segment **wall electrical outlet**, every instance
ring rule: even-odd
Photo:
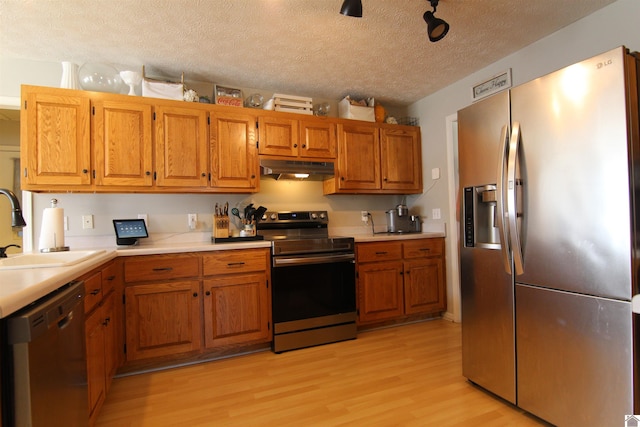
[[[441,219],[441,211],[439,208],[436,208],[432,209],[432,219]]]
[[[439,179],[440,177],[440,168],[436,168],[438,167],[431,169],[432,175],[432,179],[435,180]]]
[[[148,226],[148,215],[146,214],[137,214],[137,218],[139,219],[143,219],[146,225]]]
[[[368,211],[361,211],[361,220],[366,224],[368,224],[369,220],[369,215]]]
[[[188,214],[188,226],[190,230],[195,230],[197,227],[197,214]]]
[[[91,215],[83,215],[82,218],[82,223],[83,229],[93,229],[94,227],[94,222],[93,215],[89,214]]]

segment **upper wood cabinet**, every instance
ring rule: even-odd
[[[127,101],[99,99],[92,101],[93,137],[95,161],[95,183],[100,186],[129,186],[150,187],[153,183],[153,177],[152,150],[153,146],[152,127],[152,106],[135,98]]]
[[[381,190],[397,191],[403,193],[418,193],[422,191],[422,177],[421,144],[419,128],[415,127],[397,127],[381,127],[380,132],[381,160]]]
[[[422,192],[421,140],[419,128],[408,126],[367,124],[362,122],[351,124],[338,123],[338,166],[335,177],[324,181],[324,194],[347,193],[390,194],[413,194]]]
[[[300,134],[301,144],[299,152],[300,157],[323,159],[335,159],[336,155],[336,124],[323,118],[316,118],[312,120],[300,120]]]
[[[299,134],[299,121],[288,116],[282,117],[267,115],[258,117],[258,125],[259,135],[258,144],[259,154],[289,157],[297,157],[300,143]]]
[[[21,140],[22,188],[26,190],[36,190],[46,187],[60,189],[67,187],[89,186],[91,182],[91,172],[90,102],[88,94],[78,91],[71,91],[60,89],[33,90],[23,85],[22,92],[21,129]]]
[[[208,187],[209,162],[208,129],[208,118],[207,111],[193,108],[160,105],[155,107],[156,164],[157,186],[186,187]]]
[[[256,116],[241,112],[225,111],[211,115],[210,136],[211,164],[211,184],[213,188],[232,189],[242,192],[257,191],[259,187],[259,174],[256,149]]]
[[[263,155],[321,161],[327,159],[336,159],[336,128],[335,123],[324,118],[314,118],[300,119],[292,116],[294,114],[264,112],[258,118],[259,140],[259,154]]]
[[[420,128],[270,111],[96,92],[22,85],[21,129],[22,189],[32,191],[210,193],[250,193],[260,191],[259,157],[319,162],[331,161],[336,163],[336,176],[324,181],[323,194],[413,194],[422,192]]]

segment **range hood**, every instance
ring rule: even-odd
[[[268,176],[277,180],[281,179],[298,180],[322,180],[334,175],[334,162],[313,162],[286,160],[260,159],[260,170],[261,176]]]

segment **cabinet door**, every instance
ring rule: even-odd
[[[118,345],[118,340],[117,327],[118,323],[116,317],[116,292],[111,292],[105,299],[101,310],[103,316],[104,338],[105,381],[107,393],[119,364],[119,354],[121,346]]]
[[[85,320],[85,338],[87,361],[87,380],[89,404],[89,414],[91,419],[94,419],[106,396],[105,367],[105,332],[103,324],[103,313],[101,309],[97,309]]]
[[[301,146],[299,152],[300,157],[324,159],[335,159],[336,155],[336,127],[334,123],[319,119],[314,120],[300,120],[301,142]]]
[[[89,98],[81,92],[57,89],[22,87],[23,108],[21,118],[21,155],[23,171],[23,189],[43,189],[43,186],[84,186],[91,185],[90,116]]]
[[[400,316],[404,314],[403,297],[403,265],[401,261],[395,261],[391,262],[381,262],[358,265],[358,276],[359,320],[361,323],[388,319]]]
[[[209,348],[221,345],[235,344],[258,341],[270,341],[269,318],[269,297],[266,274],[259,274],[223,276],[218,278],[204,280],[204,295],[205,346]]]
[[[289,157],[297,157],[299,149],[299,132],[298,128],[299,124],[298,120],[280,117],[264,116],[258,117],[259,139],[259,154],[273,155]]]
[[[396,190],[404,192],[420,192],[422,188],[421,144],[419,128],[414,129],[400,128],[381,128],[380,133],[381,153],[382,190]]]
[[[259,175],[255,133],[256,119],[253,115],[238,113],[226,113],[217,113],[211,116],[210,142],[211,146],[211,184],[213,188],[232,189],[243,191],[257,191],[259,187]]]
[[[427,313],[444,311],[446,307],[444,269],[444,263],[442,258],[438,257],[405,261],[404,288],[405,314]]]
[[[135,360],[198,350],[201,344],[200,289],[200,281],[182,281],[177,282],[130,286],[125,289],[125,293],[127,360]]]
[[[156,130],[156,158],[157,186],[165,186],[170,187],[181,186],[186,187],[191,186],[204,187],[208,186],[209,161],[207,111],[198,109],[185,107],[156,106],[155,110]]]
[[[106,186],[136,186],[149,187],[153,184],[152,169],[152,116],[151,105],[139,102],[127,102],[104,100],[95,100],[93,104],[93,134],[96,177],[96,184]]]
[[[353,124],[338,124],[338,169],[336,175],[338,190],[365,190],[380,189],[380,151],[378,129],[375,125]]]

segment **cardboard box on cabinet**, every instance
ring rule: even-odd
[[[340,101],[338,105],[338,109],[339,117],[342,118],[364,121],[375,122],[375,116],[373,107],[362,106],[356,105],[352,105],[347,97],[346,97]]]

